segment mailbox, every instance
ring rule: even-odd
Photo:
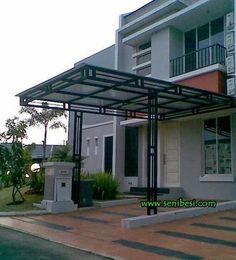
[[[47,162],[42,165],[45,167],[45,177],[44,198],[41,204],[42,208],[45,208],[48,212],[55,213],[67,212],[76,210],[78,206],[71,200],[72,186],[72,178],[74,163],[66,162]]]

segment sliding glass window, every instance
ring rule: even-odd
[[[224,116],[226,117],[221,117],[210,119],[204,121],[204,139],[205,161],[205,174],[232,174],[231,161],[231,123],[230,116]]]

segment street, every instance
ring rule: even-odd
[[[105,258],[76,249],[52,242],[26,234],[17,231],[2,227],[0,227],[0,259],[3,260],[12,260],[10,259],[19,260],[23,259],[26,260],[38,259],[43,260],[53,259],[68,260],[73,260],[77,259],[82,260],[86,259],[93,260],[101,260]]]

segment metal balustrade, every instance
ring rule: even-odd
[[[225,65],[226,53],[226,48],[218,44],[215,44],[199,50],[189,53],[186,54],[180,57],[170,60],[170,77],[173,77],[205,67],[216,64],[220,64]]]

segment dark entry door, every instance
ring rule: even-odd
[[[109,136],[104,138],[105,145],[104,146],[104,171],[106,172],[110,172],[111,174],[112,170],[112,166],[113,152],[113,136]]]
[[[138,128],[128,127],[126,127],[125,132],[125,177],[137,177],[138,175]]]

